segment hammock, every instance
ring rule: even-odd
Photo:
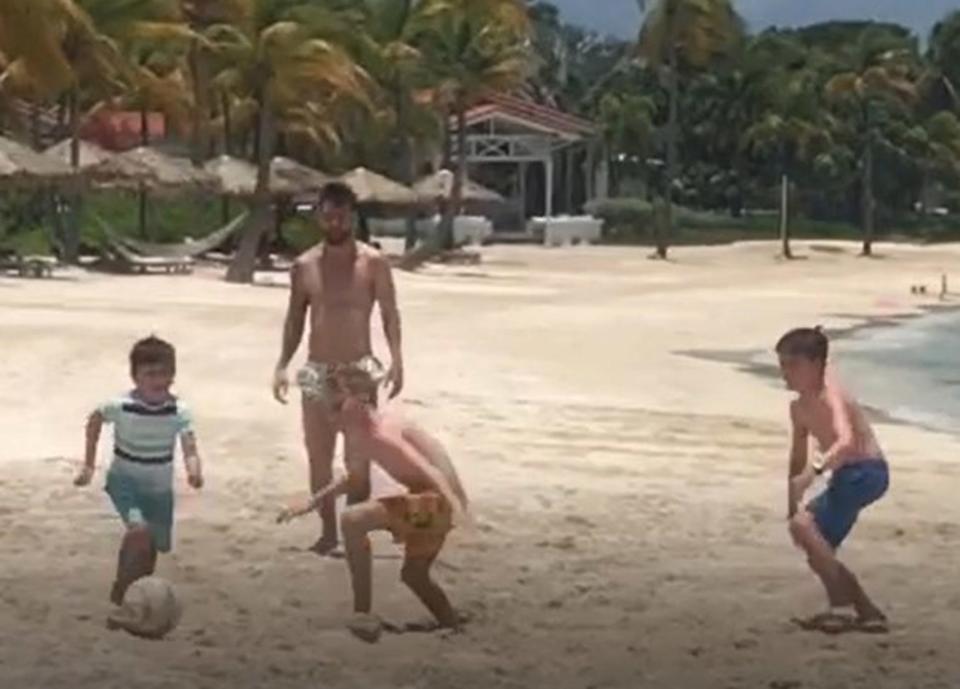
[[[114,243],[121,243],[133,251],[143,256],[178,259],[195,258],[218,247],[244,226],[249,214],[244,212],[225,225],[200,240],[193,240],[175,244],[153,243],[140,241],[126,237],[119,236],[102,217],[95,215],[95,219],[104,231]]]

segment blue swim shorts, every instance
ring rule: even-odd
[[[889,487],[889,474],[887,462],[882,459],[867,459],[845,464],[835,471],[826,489],[807,505],[807,509],[813,516],[820,532],[833,548],[837,549],[851,531],[861,511],[884,495]]]

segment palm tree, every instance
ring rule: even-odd
[[[513,90],[525,81],[530,68],[529,33],[530,28],[525,3],[521,0],[421,0],[417,7],[418,16],[415,40],[439,82],[439,92],[443,94],[444,110],[455,118],[458,138],[458,155],[450,201],[445,206],[436,249],[450,248],[453,244],[453,222],[461,207],[463,187],[467,170],[467,150],[466,111],[488,94]]]
[[[782,256],[787,259],[793,258],[790,243],[789,212],[789,196],[791,181],[800,163],[811,163],[816,157],[829,149],[831,140],[821,107],[819,95],[820,83],[813,59],[806,48],[793,40],[774,35],[761,37],[751,44],[744,57],[756,86],[756,99],[760,108],[759,118],[743,135],[743,147],[759,158],[776,161],[781,184],[781,198],[779,224]]]
[[[619,196],[619,186],[622,169],[642,169],[649,154],[654,132],[654,118],[657,107],[651,97],[628,93],[622,94],[607,93],[601,98],[598,108],[597,118],[601,125],[607,150],[611,158],[610,167],[613,172],[612,187],[612,196]]]
[[[65,98],[71,142],[71,161],[74,168],[79,166],[79,130],[84,115],[104,105],[106,100],[124,94],[138,70],[130,65],[126,48],[137,41],[159,41],[184,36],[184,28],[176,20],[171,8],[153,0],[126,0],[122,2],[106,0],[5,0],[0,27],[0,39],[11,62],[0,79],[0,85],[7,80],[24,85],[38,101],[61,97]],[[63,240],[64,259],[75,262],[79,248],[80,196],[73,199],[69,230]]]
[[[728,0],[657,0],[648,11],[645,0],[638,0],[641,10],[645,11],[645,19],[639,34],[638,48],[640,55],[652,66],[662,71],[669,96],[669,112],[666,130],[667,156],[665,175],[666,190],[664,227],[658,227],[656,257],[666,259],[668,250],[668,235],[673,229],[673,196],[678,164],[677,151],[681,69],[706,69],[716,58],[729,54],[739,42],[744,33],[743,23]]]
[[[333,103],[342,99],[365,101],[367,88],[365,75],[343,49],[329,41],[317,38],[323,27],[312,24],[307,10],[316,9],[304,0],[232,0],[242,5],[244,20],[238,24],[212,24],[202,33],[226,68],[219,71],[218,80],[234,86],[238,94],[250,99],[255,104],[257,116],[256,145],[258,174],[251,217],[240,238],[235,257],[227,272],[227,281],[249,283],[252,279],[261,239],[270,222],[269,171],[275,148],[277,132],[286,127],[320,138],[334,136],[328,110]]]
[[[889,40],[866,32],[854,50],[849,70],[835,75],[826,83],[825,90],[828,99],[838,105],[850,108],[859,133],[861,156],[861,166],[863,242],[862,256],[871,256],[875,234],[874,164],[876,149],[881,131],[877,120],[885,107],[904,108],[916,99],[916,86],[910,74],[915,64],[915,55],[912,49],[902,44],[892,45]]]

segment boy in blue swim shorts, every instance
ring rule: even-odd
[[[788,516],[790,533],[796,545],[805,552],[810,566],[823,583],[830,607],[829,611],[799,622],[805,627],[835,633],[854,627],[867,632],[886,632],[887,619],[867,595],[855,576],[836,556],[836,552],[849,534],[862,510],[885,495],[889,482],[888,464],[862,407],[842,386],[828,364],[828,340],[820,328],[799,328],[786,333],[775,346],[782,375],[788,388],[798,394],[790,405],[792,437],[788,483]],[[825,490],[801,509],[800,501],[817,476],[831,471],[831,477]],[[819,461],[808,462],[810,437],[817,442],[821,455]]]
[[[110,594],[111,603],[120,605],[128,588],[133,582],[154,572],[158,553],[171,551],[174,506],[173,483],[173,461],[176,443],[179,437],[190,484],[195,490],[203,486],[202,470],[190,413],[185,404],[170,392],[176,372],[176,355],[174,347],[161,339],[151,336],[136,343],[130,354],[130,370],[134,385],[133,390],[101,405],[89,417],[86,429],[86,448],[84,465],[74,482],[78,486],[87,486],[93,477],[100,434],[104,423],[114,425],[113,459],[107,473],[105,489],[126,527],[119,554],[117,572]]]

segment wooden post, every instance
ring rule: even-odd
[[[544,159],[545,169],[545,217],[550,218],[553,214],[553,198],[554,176],[554,162],[552,152]]]

